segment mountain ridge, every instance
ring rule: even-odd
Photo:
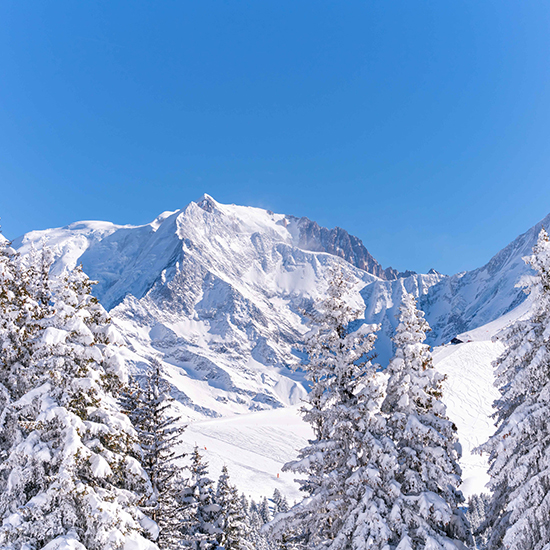
[[[341,258],[355,266],[384,280],[393,280],[404,276],[408,276],[417,273],[412,271],[400,272],[391,267],[383,268],[379,263],[370,253],[359,238],[350,234],[344,229],[337,226],[331,229],[323,227],[306,217],[298,217],[291,215],[286,215],[280,222],[292,232],[297,232],[298,237],[297,246],[302,249],[313,252],[325,252]],[[196,205],[210,213],[215,212],[217,202],[209,195],[205,193]],[[272,210],[267,212],[273,214]]]
[[[522,303],[527,297],[520,284],[522,278],[532,272],[522,259],[531,254],[542,227],[550,228],[550,214],[542,220],[520,235],[495,255],[484,265],[476,269],[459,273],[443,279],[434,286],[427,295],[421,297],[419,305],[426,313],[426,317],[433,331],[430,341],[435,345],[448,341],[458,334],[486,324],[508,313]]]

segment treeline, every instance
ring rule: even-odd
[[[459,550],[476,547],[491,550],[546,550],[550,544],[550,241],[544,229],[528,262],[536,273],[527,282],[533,305],[531,315],[512,324],[499,335],[507,349],[496,363],[496,384],[502,396],[495,402],[497,432],[480,450],[490,455],[491,494],[473,497],[468,511],[461,492],[460,449],[455,428],[442,401],[444,376],[434,369],[430,349],[424,342],[429,327],[411,294],[404,292],[394,342],[396,354],[383,374],[373,354],[378,326],[359,323],[361,312],[347,302],[353,283],[339,270],[334,270],[325,298],[309,314],[312,328],[304,340],[308,361],[303,365],[311,390],[302,411],[315,436],[284,469],[296,473],[304,498],[290,508],[281,494],[249,504],[231,483],[226,467],[215,485],[197,448],[187,457],[181,453],[182,422],[175,414],[160,362],[151,357],[148,370],[139,377],[129,377],[125,367],[123,342],[103,308],[91,294],[92,284],[79,267],[56,278],[51,276],[52,253],[46,249],[21,257],[4,241],[0,248],[0,547],[11,550],[211,549],[276,550]]]

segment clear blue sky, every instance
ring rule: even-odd
[[[328,227],[340,226],[357,235],[384,266],[425,271],[431,267],[447,273],[474,268],[550,212],[550,3],[538,0],[452,1],[383,0],[341,1],[115,1],[94,2],[5,0],[0,3],[0,213],[4,234],[11,239],[29,230],[63,225],[80,219],[104,219],[119,223],[144,224],[165,210],[177,210],[206,192],[221,202],[254,205],[315,220]]]

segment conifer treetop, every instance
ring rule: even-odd
[[[424,342],[426,334],[430,329],[412,294],[404,293],[399,313],[399,323],[394,337],[395,355],[388,368],[390,376],[382,409],[387,415],[387,432],[396,445],[398,467],[395,473],[395,491],[390,519],[390,527],[399,550],[426,549],[431,548],[442,550],[463,548],[465,543],[471,543],[467,523],[459,507],[464,499],[458,488],[461,482],[456,428],[446,415],[446,408],[442,401],[442,384],[445,377],[434,368],[429,347]]]

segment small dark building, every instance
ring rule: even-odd
[[[451,341],[450,343],[454,345],[464,343],[463,341],[456,337],[454,337]]]

